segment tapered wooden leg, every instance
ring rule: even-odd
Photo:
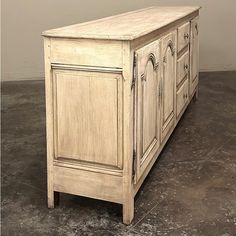
[[[59,205],[59,192],[50,191],[50,193],[48,190],[48,208],[53,208],[57,205]]]
[[[135,197],[131,196],[130,197],[126,199],[126,201],[123,205],[123,223],[127,225],[131,224],[132,221],[134,216],[134,198]]]

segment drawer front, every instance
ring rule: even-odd
[[[188,87],[188,79],[186,79],[182,86],[181,86],[177,92],[177,118],[187,103],[189,98]]]
[[[188,51],[180,57],[177,62],[177,86],[189,73],[189,51]]]
[[[178,52],[180,52],[185,46],[189,44],[190,40],[190,23],[188,22],[178,28]]]

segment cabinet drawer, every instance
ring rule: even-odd
[[[180,52],[185,46],[189,44],[190,40],[190,23],[188,22],[184,24],[178,28],[178,52]]]
[[[180,57],[177,62],[177,86],[189,73],[189,51],[188,51]]]
[[[189,96],[188,93],[188,79],[186,79],[182,86],[181,86],[177,92],[177,118],[187,103],[188,101]]]

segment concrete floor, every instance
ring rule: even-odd
[[[190,105],[167,144],[158,161],[154,166],[136,197],[135,204],[135,217],[131,226],[122,225],[122,209],[120,205],[66,194],[61,194],[60,204],[57,208],[49,210],[46,205],[46,162],[44,81],[26,82],[11,82],[2,84],[2,235],[110,235],[169,235],[178,236],[182,235],[227,236],[236,236],[236,72],[219,72],[217,73],[202,73],[200,77],[200,96],[198,101]]]

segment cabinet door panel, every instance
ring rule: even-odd
[[[159,112],[160,112],[159,105],[160,104],[158,90],[159,92],[159,86],[160,74],[159,69],[160,49],[160,45],[159,41],[156,41],[136,51],[137,64],[136,69],[136,78],[137,76],[136,89],[137,96],[136,105],[136,109],[137,141],[137,145],[136,149],[137,153],[137,178],[140,178],[145,169],[149,163],[152,159],[159,146],[159,132],[158,128],[160,127],[159,122],[160,117]]]
[[[199,77],[198,73],[199,69],[199,22],[198,24],[199,18],[197,17],[191,21],[191,34],[190,53],[191,67],[190,74],[190,95],[192,95],[198,83]]]
[[[143,120],[142,124],[143,130],[143,146],[142,148],[144,152],[145,152],[154,139],[156,139],[156,131],[157,123],[156,125],[157,117],[157,96],[157,83],[156,74],[153,68],[153,63],[149,60],[146,66],[146,77],[143,81],[142,85],[143,99],[143,112],[142,110],[143,116]]]
[[[175,101],[176,79],[176,54],[175,50],[176,44],[176,31],[174,31],[169,34],[162,39],[162,56],[163,60],[162,79],[162,84],[161,88],[162,92],[162,140],[164,139],[167,134],[174,124],[175,118],[174,114],[175,108]]]

